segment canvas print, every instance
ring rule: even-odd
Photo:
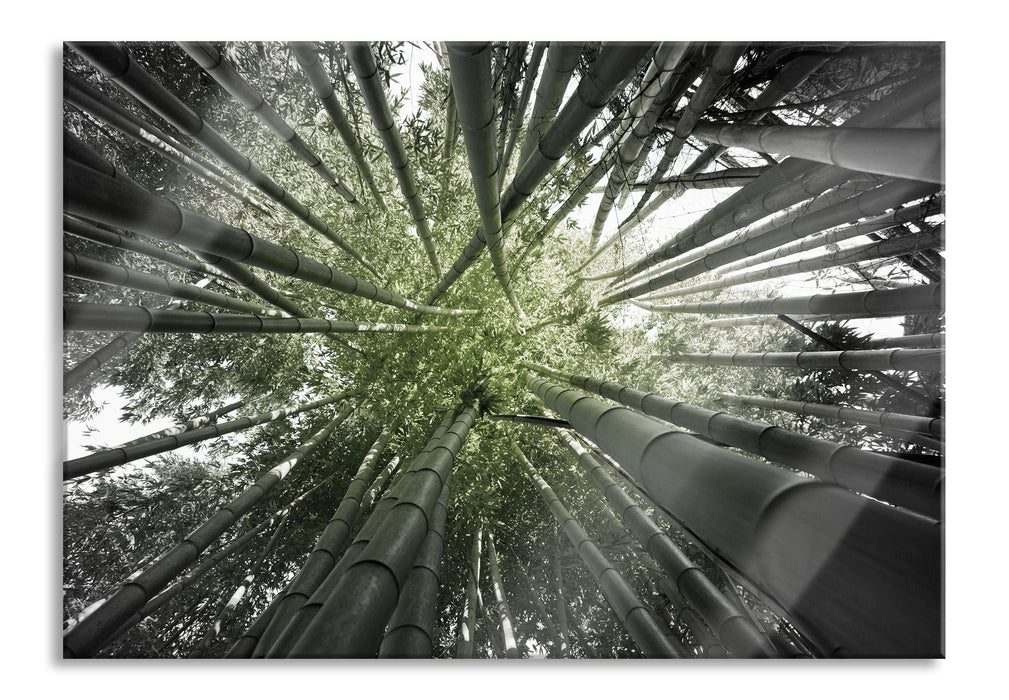
[[[65,460],[63,464],[63,658],[255,658],[614,659],[941,658],[944,654],[944,44],[919,42],[517,41],[67,42],[63,47],[63,287]]]

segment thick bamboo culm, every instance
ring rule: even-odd
[[[193,251],[198,258],[214,267],[223,275],[232,280],[259,298],[292,316],[299,317],[309,316],[297,303],[271,286],[239,263],[230,260],[216,255],[211,255],[198,251]]]
[[[195,429],[132,446],[100,450],[89,455],[63,462],[64,479],[76,478],[100,470],[106,469],[215,437],[314,409],[348,397],[349,393],[345,392],[297,406],[292,406]]]
[[[365,258],[308,208],[259,169],[248,157],[241,153],[204,121],[202,117],[183,103],[145,71],[123,48],[111,43],[92,43],[70,42],[71,47],[96,66],[108,77],[183,133],[193,138],[261,191],[335,244],[381,280],[382,276]]]
[[[378,74],[378,67],[370,47],[366,42],[344,42],[347,56],[374,125],[381,139],[415,223],[417,234],[423,245],[430,263],[437,277],[441,278],[444,273],[433,241],[431,230],[399,130],[396,125]]]
[[[356,407],[352,403],[324,427],[303,443],[283,461],[260,477],[255,483],[186,537],[138,577],[125,584],[109,601],[89,617],[64,635],[64,658],[92,657],[106,642],[110,635],[114,633],[170,581],[187,567],[208,547],[240,518],[260,501],[342,423]]]
[[[674,305],[659,305],[642,302],[632,302],[649,310],[669,313],[794,315],[838,318],[840,314],[848,318],[865,318],[899,316],[916,313],[936,313],[944,311],[944,283],[931,285],[917,285],[898,289],[774,298],[731,301],[699,302]]]
[[[492,262],[493,270],[509,302],[520,317],[525,317],[516,298],[505,258],[498,182],[501,165],[496,159],[494,124],[494,97],[491,76],[491,44],[448,43],[448,56],[451,68],[451,76],[458,114],[464,137],[474,193],[481,220],[481,231]]]
[[[476,314],[477,310],[450,310],[411,301],[393,292],[334,269],[330,266],[226,224],[178,206],[172,201],[153,195],[139,187],[106,175],[74,161],[64,159],[64,209],[69,213],[157,238],[174,242],[211,254],[312,283],[334,290],[417,312],[450,315]]]
[[[636,44],[615,44],[605,47],[577,88],[540,140],[539,145],[522,165],[501,200],[502,223],[505,229],[524,203],[593,118],[601,112],[612,95],[630,79],[630,74],[640,59],[647,53],[648,45]],[[478,232],[470,241],[456,261],[429,296],[426,303],[433,304],[473,263],[486,244]]]
[[[941,529],[936,522],[856,495],[839,486],[803,478],[767,464],[700,442],[687,434],[666,429],[653,420],[529,375],[527,387],[578,431],[606,452],[690,533],[778,603],[802,631],[829,654],[862,657],[934,657],[941,654]]]
[[[885,411],[873,411],[842,406],[728,393],[722,392],[721,397],[730,401],[803,415],[859,424],[881,429],[892,429],[925,434],[941,440],[945,439],[945,422],[943,417],[932,418]]]
[[[355,165],[382,211],[387,211],[387,206],[375,182],[370,163],[363,152],[363,148],[353,127],[350,123],[342,106],[337,99],[333,85],[311,42],[289,42],[288,45],[334,124],[338,133],[354,159]]]
[[[943,164],[944,140],[942,129],[866,128],[823,127],[809,126],[756,126],[699,122],[690,134],[703,141],[714,142],[727,147],[746,148],[754,151],[787,155],[864,172],[936,183],[943,183]]]
[[[867,349],[895,347],[945,347],[945,332],[935,332],[937,333],[916,334],[901,336],[869,339],[866,343]]]
[[[582,44],[578,43],[551,41],[546,54],[545,65],[538,84],[532,112],[519,156],[518,166],[519,170],[536,148],[543,133],[549,128],[561,105],[566,87],[582,52]]]
[[[574,549],[591,573],[604,597],[628,633],[645,656],[651,658],[676,658],[680,655],[667,638],[662,628],[625,579],[613,566],[577,521],[563,505],[547,482],[542,478],[517,446],[513,446],[513,451],[521,457],[520,461],[529,479],[538,490],[549,510],[565,533]]]
[[[435,504],[452,470],[456,456],[476,418],[476,405],[466,408],[448,431],[419,464],[416,459],[405,475],[407,479],[395,504],[391,507],[369,543],[339,577],[332,590],[287,656],[297,658],[368,658],[377,654],[385,628],[398,602],[398,596],[416,558],[416,552],[425,537]]]
[[[787,430],[767,423],[752,421],[644,392],[614,383],[571,374],[531,363],[523,363],[525,367],[583,390],[589,391],[655,418],[668,422],[719,442],[808,473],[818,478],[932,517],[939,517],[941,512],[944,477],[942,470],[895,457],[881,454]]]
[[[251,86],[210,42],[178,42],[179,46],[225,90],[258,118],[274,135],[332,187],[342,197],[361,213],[368,213],[367,209],[347,186],[259,92]]]
[[[254,315],[182,311],[167,311],[127,305],[65,302],[63,324],[65,330],[107,330],[155,333],[342,333],[374,332],[417,333],[448,330],[446,326],[427,326],[345,321],[311,318],[273,318]]]
[[[525,122],[525,116],[532,94],[532,90],[541,63],[548,46],[546,42],[539,41],[533,43],[524,78],[522,90],[512,123],[507,143],[499,169],[499,179],[498,186],[500,190],[501,178],[505,177],[510,165],[514,149],[517,143],[518,135]],[[517,165],[521,166],[521,162]]]
[[[941,372],[944,359],[944,350],[936,348],[915,348],[908,349],[857,350],[822,352],[711,353],[683,353],[672,355],[652,354],[650,358],[679,363],[709,366],[782,367],[801,369],[898,370],[924,372]]]
[[[602,462],[564,431],[557,431],[576,459],[624,522],[627,528],[664,571],[678,591],[703,614],[717,636],[734,655],[741,658],[762,658],[777,656],[769,642],[750,621],[736,610],[704,574],[641,509],[609,474]]]

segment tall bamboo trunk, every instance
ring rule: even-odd
[[[554,649],[554,658],[566,658],[569,653],[569,629],[566,602],[563,593],[563,574],[557,545],[555,547],[552,555],[556,598],[555,605],[555,612],[558,622],[559,646]]]
[[[944,350],[937,348],[916,349],[853,350],[826,352],[715,353],[684,353],[673,355],[651,355],[652,359],[660,359],[670,362],[709,366],[783,367],[801,369],[892,370],[905,370],[921,372],[941,372],[944,359]]]
[[[597,583],[601,592],[625,629],[646,657],[655,658],[675,658],[679,656],[674,646],[670,643],[661,627],[624,578],[612,565],[559,500],[551,488],[517,447],[513,445],[513,450],[517,455],[521,455],[520,462],[533,485],[537,487],[542,498]]]
[[[514,628],[499,568],[497,555],[492,532],[488,532],[486,536],[488,553],[487,560],[499,621],[505,657],[510,659],[521,658],[521,654],[517,648],[514,632]]]
[[[868,340],[866,344],[867,349],[895,347],[945,347],[945,333],[941,332],[936,333],[916,334],[895,337],[875,338]]]
[[[474,533],[469,551],[468,561],[466,595],[463,609],[460,616],[456,658],[473,658],[477,608],[477,597],[479,589],[483,523],[481,522]]]
[[[213,423],[220,417],[236,410],[244,406],[250,401],[244,399],[226,405],[202,415],[198,416],[156,432],[145,435],[115,446],[108,449],[127,448],[152,440],[177,434]],[[254,402],[268,394],[263,394],[250,400]]]
[[[174,547],[138,577],[126,584],[103,606],[80,624],[64,635],[64,658],[90,657],[99,651],[113,633],[170,581],[194,561],[196,557],[261,500],[342,423],[356,407],[352,404],[300,446],[278,465],[263,475],[237,498],[226,505]]]
[[[500,173],[503,178],[507,172],[517,140],[519,132],[525,120],[525,116],[542,59],[547,49],[547,44],[543,42],[534,42],[525,74],[522,90],[516,110],[501,163]],[[521,157],[518,165],[521,166]],[[499,189],[501,184],[499,179]]]
[[[257,167],[248,157],[241,153],[204,121],[202,117],[183,103],[154,79],[122,48],[110,43],[91,43],[71,42],[70,46],[101,70],[104,74],[183,133],[193,138],[257,188],[335,244],[378,278],[383,277],[363,256],[309,209]]]
[[[582,45],[578,43],[550,42],[546,57],[546,64],[540,78],[535,100],[524,140],[520,150],[518,167],[521,168],[535,149],[541,136],[548,129],[561,105],[565,90],[582,51]]]
[[[645,491],[705,545],[774,599],[809,636],[830,654],[875,657],[933,657],[942,653],[941,608],[941,530],[935,522],[858,496],[834,484],[815,482],[699,441],[686,434],[668,430],[652,420],[529,375],[528,388],[580,432],[615,459]]]
[[[415,223],[417,234],[423,245],[430,263],[437,277],[442,277],[443,273],[423,204],[419,196],[417,185],[398,129],[396,125],[378,74],[378,68],[374,55],[366,42],[345,42],[345,47],[347,55],[375,127],[379,134]]]

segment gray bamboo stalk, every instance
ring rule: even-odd
[[[944,483],[943,471],[917,463],[790,431],[764,422],[747,420],[725,413],[710,410],[610,382],[574,375],[531,363],[524,363],[525,367],[614,401],[652,417],[674,424],[719,442],[803,471],[825,481],[836,483],[867,495],[903,506],[932,517],[939,517]]]
[[[179,434],[188,430],[195,429],[214,422],[218,418],[242,407],[251,401],[255,401],[266,396],[266,393],[252,399],[243,399],[229,404],[204,414],[155,432],[126,442],[109,449],[123,448],[130,447],[152,440],[172,435]]]
[[[451,310],[413,302],[393,292],[334,269],[327,265],[228,225],[179,206],[169,200],[150,194],[141,188],[93,170],[74,161],[64,159],[64,207],[67,212],[106,224],[140,232],[150,236],[179,243],[202,251],[316,284],[334,290],[417,312],[447,315],[474,315],[477,310]]]
[[[346,53],[358,82],[359,87],[394,170],[402,192],[415,223],[417,232],[437,277],[442,277],[443,273],[423,204],[419,196],[415,179],[398,129],[396,125],[378,75],[378,66],[367,42],[344,42]]]
[[[936,333],[916,334],[894,337],[876,338],[868,340],[866,344],[867,349],[895,347],[945,347],[945,333],[941,332]]]
[[[513,564],[521,579],[527,599],[531,600],[539,615],[545,630],[552,639],[552,648],[556,653],[563,647],[563,643],[555,626],[544,604],[542,596],[537,594],[537,587],[534,583],[526,567],[518,557],[513,549],[509,548]]]
[[[743,658],[767,658],[776,656],[774,649],[765,637],[725,599],[718,589],[704,574],[643,511],[608,473],[602,463],[566,432],[558,430],[559,434],[582,468],[621,518],[627,528],[663,570],[682,595],[702,613],[716,635],[735,656]]]
[[[199,251],[192,251],[197,257],[211,265],[221,273],[261,299],[286,312],[292,316],[301,317],[309,317],[307,313],[292,299],[274,288],[243,266],[226,258],[207,254]]]
[[[499,170],[501,166],[496,160],[495,149],[493,87],[491,83],[491,43],[475,44],[448,43],[448,50],[453,88],[456,99],[459,121],[462,127],[477,206],[480,214],[483,237],[490,255],[494,272],[509,302],[521,319],[525,316],[516,298],[505,258],[499,194]]]
[[[340,576],[333,590],[287,656],[296,658],[307,657],[372,657],[377,653],[385,627],[396,606],[399,594],[416,557],[416,552],[427,532],[427,526],[435,504],[452,470],[456,455],[476,417],[476,404],[467,407],[426,458],[413,461],[398,500],[390,509],[370,541],[353,563]]]
[[[644,168],[660,134],[659,130],[653,130],[647,134],[643,138],[638,158],[628,166],[625,175],[625,182],[616,203],[618,209],[623,208],[631,194],[641,172]],[[736,180],[740,180],[746,178],[734,178],[727,174],[723,182],[729,183],[723,186],[741,186],[744,182],[736,184]],[[707,186],[703,183],[700,187],[694,186],[698,189]],[[667,102],[663,105],[668,106]]]
[[[264,649],[264,644],[257,644],[256,655],[265,654],[269,658],[281,658],[289,656],[293,647],[297,644],[311,624],[315,621],[323,607],[339,584],[345,572],[355,564],[383,526],[388,515],[411,485],[415,475],[413,467],[430,463],[431,452],[443,444],[443,438],[454,425],[455,411],[449,411],[419,454],[415,456],[407,470],[400,473],[397,479],[387,491],[360,529],[353,542],[345,551],[337,564],[298,611],[288,620],[281,633],[269,648]]]
[[[350,152],[357,168],[378,205],[384,211],[388,210],[381,193],[376,185],[370,163],[364,154],[363,148],[353,127],[347,118],[346,114],[338,100],[331,80],[318,56],[314,46],[311,42],[289,42],[288,45],[334,124],[338,133]]]
[[[97,67],[108,77],[183,133],[194,139],[257,188],[335,244],[381,280],[382,275],[357,251],[323,221],[292,195],[264,173],[246,156],[238,151],[209,125],[204,122],[203,118],[161,85],[137,63],[124,49],[111,43],[91,43],[71,42],[70,46]]]
[[[474,642],[476,626],[477,600],[479,588],[483,525],[482,520],[478,525],[473,535],[468,558],[466,595],[463,608],[460,616],[457,643],[456,658],[473,658]]]
[[[531,52],[525,75],[521,94],[512,123],[508,140],[501,163],[500,171],[502,179],[508,169],[517,140],[519,132],[525,120],[525,116],[532,93],[532,89],[547,47],[546,42],[534,42]]]
[[[488,553],[487,554],[488,567],[498,615],[505,658],[513,659],[522,657],[517,647],[514,632],[514,628],[499,568],[497,555],[492,532],[487,532],[486,536]]]
[[[799,315],[808,317],[855,318],[901,316],[914,313],[931,313],[944,311],[944,290],[943,283],[931,285],[916,285],[904,288],[858,292],[733,301],[702,302],[672,305],[659,305],[636,301],[633,303],[649,310],[670,313]]]
[[[552,556],[556,597],[555,604],[555,612],[558,622],[558,632],[560,644],[553,653],[556,658],[564,658],[568,656],[569,650],[569,629],[565,598],[563,594],[563,573],[556,545]]]
[[[617,44],[606,47],[581,81],[574,94],[540,140],[538,149],[524,162],[501,200],[502,223],[505,231],[522,205],[560,159],[577,137],[601,111],[613,94],[631,78],[630,73],[649,48],[636,44]],[[471,239],[453,265],[429,296],[427,303],[431,304],[438,298],[469,268],[486,245],[481,228]]]
[[[934,521],[858,496],[837,485],[805,479],[772,466],[698,441],[687,434],[667,429],[652,420],[529,375],[527,387],[582,434],[612,456],[647,493],[704,544],[780,605],[806,634],[829,653],[861,657],[927,657],[941,654],[941,532]]]
[[[251,658],[256,645],[264,629],[272,620],[281,599],[280,594],[271,601],[250,626],[235,642],[225,654],[223,658]]]
[[[497,84],[497,99],[493,101],[499,104],[498,127],[498,134],[496,140],[496,162],[501,165],[496,176],[497,189],[500,191],[507,168],[505,157],[506,144],[508,140],[509,123],[514,120],[512,113],[517,84],[520,78],[523,60],[528,47],[528,42],[514,42],[508,42],[501,73],[501,80],[491,80]]]
[[[392,426],[387,426],[380,433],[369,449],[348,486],[333,515],[319,536],[313,549],[297,574],[282,595],[282,600],[273,617],[273,621],[261,635],[259,645],[263,653],[271,647],[293,615],[311,596],[337,563],[362,513],[361,501],[376,475],[379,465],[378,459],[393,434]]]
[[[944,358],[944,350],[936,348],[856,350],[823,352],[714,353],[684,353],[672,355],[652,354],[651,358],[678,363],[711,366],[781,367],[804,369],[892,370],[927,372],[941,371]]]
[[[532,112],[520,152],[518,165],[520,169],[535,150],[541,136],[548,129],[561,105],[566,87],[582,52],[582,43],[549,42],[544,70],[540,77]]]
[[[157,333],[344,333],[373,332],[413,334],[447,330],[447,326],[426,326],[345,321],[311,318],[268,318],[255,315],[159,310],[138,306],[68,302],[64,306],[64,330],[109,330]]]
[[[570,425],[565,421],[533,415],[513,415],[497,414],[486,416],[492,420],[502,420],[511,422],[529,424],[552,427],[567,427]]]
[[[261,500],[323,441],[354,410],[354,405],[349,405],[334,419],[300,446],[278,465],[261,476],[254,484],[212,516],[137,578],[126,584],[101,608],[64,635],[64,658],[90,657],[102,648],[109,636],[113,633],[170,581],[194,561],[196,557]]]
[[[709,189],[735,187],[740,187],[767,170],[767,166],[757,166],[755,167],[746,167],[730,168],[708,172],[680,175],[658,181],[656,191],[679,189]],[[631,191],[644,190],[649,183],[640,183],[634,182],[628,186]]]
[[[205,426],[176,435],[167,436],[135,446],[102,450],[83,457],[65,461],[63,465],[64,479],[74,478],[116,466],[145,457],[176,449],[183,446],[276,420],[320,407],[350,396],[352,392],[344,392],[298,406],[292,406],[237,419],[223,423]]]
[[[667,272],[607,297],[599,302],[604,305],[635,297],[671,284],[689,279],[732,262],[776,248],[787,243],[866,216],[874,216],[912,200],[934,194],[936,185],[908,181],[896,181],[863,193],[850,199],[793,220],[786,224],[736,244],[711,253],[691,263]]]
[[[840,406],[728,393],[721,393],[721,398],[738,403],[809,416],[858,424],[880,429],[893,429],[930,435],[941,440],[945,438],[945,420],[941,417],[931,418],[884,411],[873,411]]]
[[[787,155],[855,170],[877,174],[941,184],[944,180],[943,169],[944,139],[942,129],[868,128],[821,127],[811,126],[757,126],[700,122],[693,128],[692,135],[704,141],[717,143],[726,147],[746,148],[754,151]]]
[[[704,283],[676,289],[648,297],[646,301],[680,296],[718,289],[725,289],[740,285],[808,272],[855,264],[885,258],[891,258],[914,252],[920,249],[931,249],[943,246],[943,226],[930,234],[914,233],[801,259],[788,263],[765,267],[757,270],[745,270]]]
[[[651,658],[675,658],[679,656],[676,649],[668,640],[662,628],[623,577],[612,565],[559,500],[549,485],[536,471],[526,457],[522,455],[520,462],[530,480],[539,491],[542,498],[580,557],[595,579],[604,597],[628,633],[645,656]],[[513,451],[518,455],[522,454],[518,447],[512,443]]]
[[[627,108],[627,118],[636,122],[634,127],[623,140],[618,150],[616,159],[602,197],[591,229],[588,249],[589,253],[594,252],[601,232],[618,195],[624,188],[629,170],[639,158],[645,137],[650,133],[659,116],[659,95],[668,95],[677,78],[675,71],[690,45],[683,42],[664,42],[658,46],[643,80],[640,92]]]
[[[159,294],[235,311],[273,318],[283,316],[280,311],[270,309],[206,289],[126,267],[105,262],[77,253],[63,250],[63,274],[68,276],[114,286]]]
[[[68,370],[63,373],[63,392],[65,393],[82,382],[103,365],[123,352],[139,340],[143,334],[139,333],[121,333],[90,355]],[[176,302],[176,306],[181,305]]]
[[[229,599],[220,609],[212,622],[210,627],[189,655],[189,658],[201,658],[205,655],[210,646],[220,633],[225,623],[230,619],[250,588],[268,556],[276,547],[279,541],[279,537],[285,527],[289,513],[285,513],[281,518],[272,536],[255,561],[249,572]]]
[[[225,90],[251,112],[286,146],[331,186],[335,191],[361,213],[368,213],[367,209],[339,177],[334,173],[264,97],[248,83],[210,42],[177,42],[184,51]]]
[[[670,618],[674,627],[677,617],[686,627],[701,649],[701,655],[705,658],[725,658],[729,656],[729,652],[719,641],[717,637],[705,621],[677,592],[667,579],[663,578],[659,580],[660,590],[676,611],[676,618]]]
[[[379,649],[379,658],[432,658],[434,644],[433,632],[437,619],[437,606],[447,509],[450,483],[446,482],[434,507],[433,516],[426,535],[391,618]]]

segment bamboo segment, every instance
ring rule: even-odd
[[[668,191],[682,189],[710,189],[736,187],[741,187],[754,178],[758,177],[768,170],[766,166],[730,168],[714,171],[680,175],[660,180],[656,184],[656,192]],[[633,191],[646,189],[649,184],[636,182],[629,185],[629,189]]]
[[[932,517],[940,517],[944,479],[942,471],[905,460],[793,432],[762,422],[746,420],[726,413],[717,412],[613,383],[570,374],[531,363],[523,363],[525,367],[614,401],[658,419],[669,422],[732,447],[742,449],[772,461],[802,470],[819,478]]]
[[[866,342],[866,348],[869,349],[893,347],[945,347],[945,333],[939,332],[934,333],[918,334],[875,339],[871,339]]]
[[[74,478],[139,459],[175,449],[204,440],[251,427],[314,409],[348,397],[351,393],[345,392],[297,406],[292,406],[237,419],[223,423],[193,429],[177,435],[171,435],[134,446],[102,450],[89,455],[63,462],[64,480]]]
[[[266,175],[247,157],[238,151],[203,120],[201,116],[187,106],[150,76],[125,50],[111,43],[92,43],[70,42],[73,48],[97,67],[107,76],[183,133],[193,138],[255,186],[321,234],[325,236],[379,278],[383,277],[363,256],[291,194]]]
[[[103,174],[70,160],[64,160],[64,207],[67,212],[110,225],[132,230],[164,240],[168,240],[237,262],[241,262],[349,294],[417,312],[447,315],[474,315],[477,310],[452,310],[416,303],[388,290],[338,271],[327,265],[228,225],[183,208],[171,201],[151,194],[140,188]]]
[[[280,115],[273,106],[240,75],[210,42],[178,42],[180,47],[223,88],[259,119],[273,134],[321,177],[359,212],[368,213],[367,209],[354,194]]]
[[[769,658],[777,655],[772,645],[746,617],[740,615],[707,577],[642,510],[607,472],[600,461],[567,433],[559,430],[559,434],[580,465],[624,522],[627,528],[662,568],[681,594],[702,613],[717,635],[734,655],[741,658]]]
[[[525,120],[525,116],[532,93],[532,89],[544,54],[548,45],[544,42],[534,42],[524,78],[522,90],[512,123],[507,145],[506,145],[500,167],[500,177],[503,178],[508,170],[511,159],[517,140],[518,134]]]
[[[335,333],[380,332],[416,334],[424,332],[449,330],[444,326],[425,326],[328,320],[315,318],[271,318],[252,315],[160,310],[137,306],[67,302],[64,306],[64,330],[110,330],[155,333]]]
[[[460,615],[458,639],[457,643],[456,658],[473,658],[474,637],[476,628],[477,600],[479,589],[483,523],[481,522],[474,533],[468,559],[466,597],[463,609]]]
[[[941,372],[944,359],[944,349],[915,349],[856,350],[827,352],[778,352],[756,353],[685,353],[673,355],[651,355],[652,359],[661,359],[672,362],[710,366],[785,367],[800,369],[895,370],[925,372]]]
[[[378,66],[368,44],[363,42],[344,42],[346,52],[376,129],[380,136],[397,177],[403,195],[406,199],[419,236],[436,275],[440,278],[443,274],[425,212],[400,134],[397,128],[378,75]]]
[[[241,517],[260,501],[343,422],[356,406],[352,404],[275,467],[263,475],[237,498],[229,503],[146,570],[143,574],[124,585],[105,605],[64,635],[64,658],[92,657],[114,632],[172,579],[184,570],[203,551]]]
[[[505,658],[514,659],[521,657],[516,644],[512,620],[499,569],[498,560],[492,532],[486,534],[488,555],[487,559],[501,630]]]
[[[250,401],[243,399],[226,405],[202,415],[171,426],[162,430],[125,442],[110,449],[130,447],[155,439],[177,434],[213,423],[219,417],[232,412],[246,405]],[[266,393],[250,400],[254,401],[266,396]]]
[[[583,46],[579,43],[550,42],[546,57],[546,64],[540,79],[525,138],[521,147],[518,164],[519,170],[534,151],[543,133],[548,129],[561,105],[566,87],[581,54]]]
[[[333,590],[287,656],[299,658],[373,657],[377,653],[385,627],[396,606],[400,592],[415,560],[417,550],[426,535],[435,504],[452,470],[456,455],[476,417],[476,405],[466,408],[441,440],[425,458],[412,464],[398,500],[390,509],[370,541],[340,577]]]
[[[97,350],[70,369],[64,372],[63,379],[63,392],[65,393],[83,381],[104,364],[126,350],[142,337],[142,333],[122,333]]]
[[[649,310],[673,313],[725,314],[780,314],[838,318],[838,317],[855,318],[901,316],[914,313],[935,313],[944,311],[944,292],[943,283],[932,285],[919,285],[889,290],[874,290],[858,292],[737,301],[703,302],[663,306],[637,302],[633,302]]]
[[[523,454],[520,461],[529,479],[538,489],[542,498],[580,557],[595,579],[604,597],[622,624],[645,656],[651,658],[676,658],[680,655],[667,638],[661,627],[624,578],[612,565],[576,520],[570,514],[547,483],[536,471],[532,465]],[[513,449],[517,454],[521,453],[513,443]]]
[[[643,489],[707,547],[775,599],[808,636],[833,655],[865,657],[934,657],[942,654],[941,597],[941,528],[933,521],[855,495],[839,486],[805,479],[763,463],[706,444],[626,410],[530,376],[526,386],[548,406],[615,459]]]
[[[525,316],[516,298],[505,259],[498,184],[500,164],[496,161],[495,150],[493,88],[491,82],[491,45],[448,43],[448,50],[453,88],[456,99],[459,121],[462,126],[476,201],[480,214],[483,238],[490,254],[494,272],[510,303],[521,319]]]
[[[696,138],[728,147],[747,148],[754,151],[781,154],[866,172],[940,184],[944,182],[942,156],[945,148],[942,129],[858,128],[802,126],[753,126],[702,122],[697,124],[692,133]]]
[[[872,411],[840,406],[794,401],[728,393],[722,393],[721,398],[745,404],[810,416],[859,424],[881,429],[892,429],[930,435],[941,440],[945,438],[945,423],[943,417],[931,418],[891,412]]]
[[[522,165],[501,201],[502,222],[505,230],[521,206],[564,154],[570,145],[604,107],[613,94],[631,78],[630,73],[650,47],[639,44],[617,44],[605,47],[576,90],[539,142],[539,146]],[[431,293],[426,303],[432,304],[468,269],[487,245],[479,230],[466,246],[457,260]]]
[[[307,313],[299,307],[297,303],[271,286],[240,264],[219,256],[210,255],[194,250],[195,255],[203,261],[207,262],[228,278],[234,281],[256,296],[293,316],[300,317],[308,317]]]
[[[387,211],[387,207],[381,194],[377,187],[369,161],[364,154],[362,146],[342,107],[337,99],[333,85],[311,42],[289,42],[288,44],[316,93],[333,122],[341,138],[351,153],[358,171],[361,175],[382,211]]]

